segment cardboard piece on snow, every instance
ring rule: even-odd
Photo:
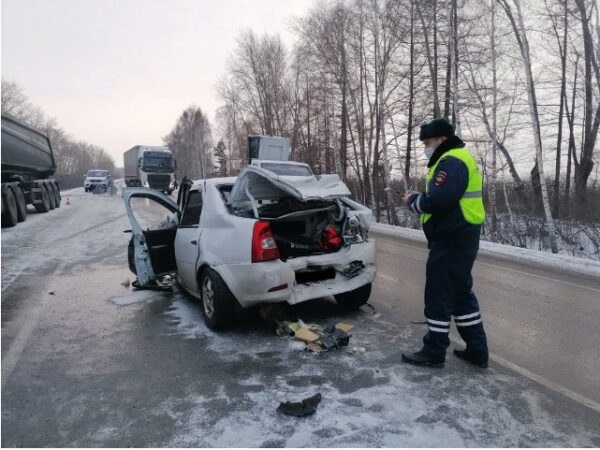
[[[297,339],[310,343],[310,342],[314,342],[318,340],[320,336],[306,328],[300,328],[295,332],[294,337]]]
[[[327,350],[323,348],[319,342],[311,342],[313,343],[309,343],[306,348],[311,351],[314,352],[323,352],[327,351]]]
[[[336,328],[341,330],[347,333],[354,328],[354,325],[346,323],[339,323],[335,325]]]

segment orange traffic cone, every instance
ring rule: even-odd
[[[66,205],[71,205],[71,202],[69,196],[68,198],[67,196]]]

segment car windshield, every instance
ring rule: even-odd
[[[173,168],[173,160],[170,155],[168,156],[144,156],[144,167],[148,168],[161,169],[169,169]]]
[[[287,176],[311,176],[313,175],[312,171],[308,165],[285,164],[283,163],[265,163],[261,163],[261,167],[270,171],[278,175]]]
[[[89,170],[87,176],[90,177],[107,177],[108,173],[108,171],[102,170]]]

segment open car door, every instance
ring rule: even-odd
[[[124,188],[123,193],[125,207],[132,229],[133,259],[135,270],[138,279],[139,287],[148,287],[156,285],[156,278],[162,275],[173,273],[177,271],[174,247],[175,238],[179,219],[179,208],[169,197],[159,192],[145,188]]]

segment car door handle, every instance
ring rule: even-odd
[[[190,243],[194,245],[197,245],[197,240],[192,240]]]

